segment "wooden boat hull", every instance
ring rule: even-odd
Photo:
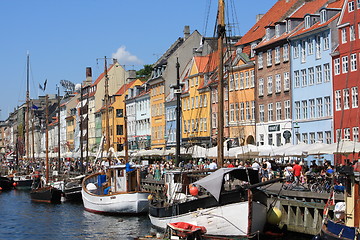
[[[54,203],[54,204],[61,203],[61,201],[62,191],[58,189],[51,186],[46,186],[48,187],[44,187],[36,189],[35,189],[30,192],[31,200],[35,202]]]
[[[82,188],[80,184],[79,186],[75,186],[68,188],[65,186],[64,190],[64,194],[66,201],[82,202],[82,194],[81,192]]]
[[[0,191],[4,191],[13,189],[13,181],[8,178],[4,177],[0,177]]]
[[[33,181],[32,179],[26,179],[16,178],[14,177],[13,179],[15,188],[18,189],[26,190],[30,190],[32,185]]]
[[[82,193],[82,198],[84,206],[87,211],[96,213],[105,214],[146,214],[148,211],[148,197],[149,193],[143,192],[120,193],[116,193],[108,195],[98,195],[90,194],[83,189],[81,193]]]
[[[151,222],[154,226],[162,229],[166,229],[168,223],[183,222],[189,223],[198,226],[202,226],[206,228],[206,234],[209,235],[229,237],[234,236],[246,236],[257,233],[262,232],[266,221],[266,213],[267,209],[265,205],[257,202],[252,202],[252,217],[249,218],[249,202],[246,201],[239,202],[230,204],[202,209],[198,209],[187,213],[166,217],[158,217],[149,215]],[[249,219],[251,220],[251,233],[248,233]]]

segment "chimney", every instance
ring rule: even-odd
[[[183,30],[184,34],[184,40],[186,40],[190,35],[190,26],[186,25],[185,27],[184,25],[184,32]]]
[[[87,84],[91,84],[92,82],[92,68],[90,67],[86,67],[86,81],[85,79],[86,83]]]
[[[129,78],[128,76],[128,82],[130,82],[136,79],[136,70],[128,70],[128,74]]]
[[[257,14],[256,17],[256,22],[257,22],[265,15],[263,14]]]
[[[113,63],[114,65],[119,62],[118,61],[116,58],[115,58],[113,58]]]

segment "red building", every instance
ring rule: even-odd
[[[359,84],[360,38],[360,0],[345,0],[340,18],[337,26],[338,30],[339,40],[338,46],[335,50],[332,56],[333,60],[333,74],[334,126],[334,142],[338,142],[341,140],[352,140],[358,142],[359,140],[359,125],[360,121],[359,112]],[[350,161],[357,160],[359,156],[359,153],[354,151],[353,153],[348,153],[345,155],[339,155],[335,157],[335,164],[345,164]]]

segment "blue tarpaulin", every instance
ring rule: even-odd
[[[130,172],[136,170],[130,167],[132,166],[128,163],[126,163],[126,172]]]

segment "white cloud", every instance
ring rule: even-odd
[[[130,64],[141,65],[142,63],[142,62],[138,57],[131,54],[130,52],[126,51],[126,47],[124,46],[119,46],[121,47],[117,49],[116,53],[114,53],[112,54],[112,58],[116,58],[120,64]]]

